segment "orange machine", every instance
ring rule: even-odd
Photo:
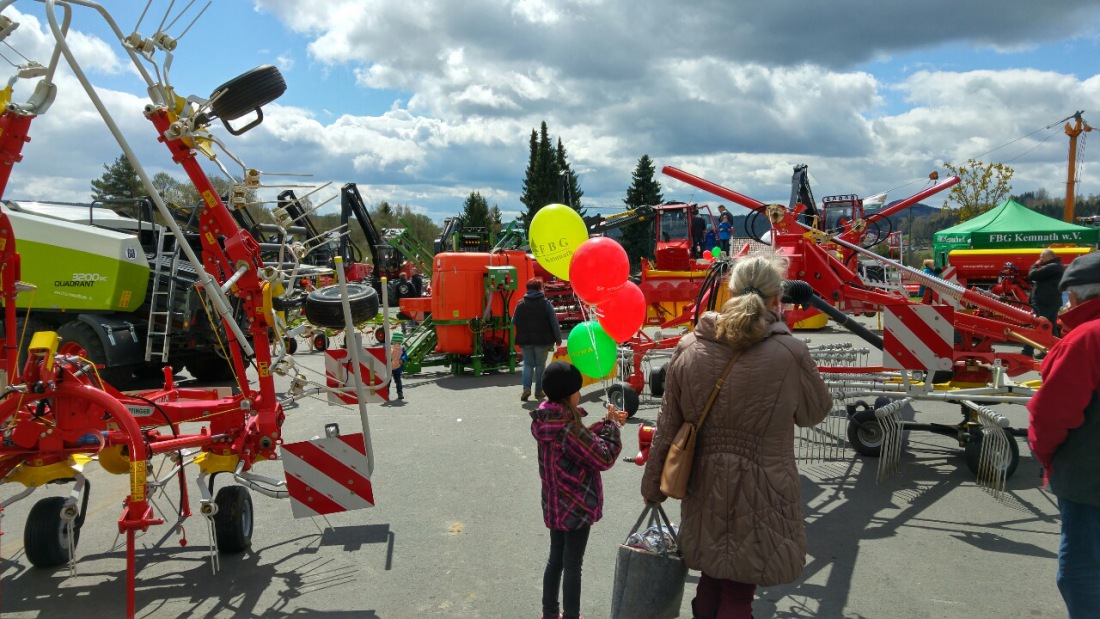
[[[534,274],[534,259],[525,252],[518,250],[486,252],[443,253],[435,254],[432,279],[431,315],[437,339],[436,352],[450,355],[471,356],[475,373],[502,360],[494,358],[498,353],[514,361],[511,330],[511,316],[522,295],[523,286]]]

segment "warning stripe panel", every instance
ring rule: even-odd
[[[914,370],[924,369],[933,371],[950,369],[953,357],[954,329],[950,318],[951,308],[943,306],[929,306],[897,305],[886,307],[884,346],[884,365]]]
[[[365,439],[363,433],[354,433],[356,434],[344,435],[339,435],[337,438],[341,441],[360,454],[364,456],[366,455]]]
[[[350,509],[355,509],[367,506],[360,504],[364,501],[373,505],[373,497],[369,480],[333,458],[325,452],[307,443],[301,443],[307,447],[308,454],[301,456],[292,452],[288,456],[285,466],[288,476],[294,476],[325,492],[329,497]]]
[[[295,517],[311,516],[372,507],[374,503],[373,491],[369,477],[369,462],[365,453],[365,440],[362,434],[317,439],[283,445],[282,454],[288,489],[292,500],[292,511]]]
[[[295,518],[309,517],[319,515],[324,515],[346,511],[344,507],[320,493],[314,490],[297,478],[287,475],[286,484],[291,497],[292,512]]]
[[[315,505],[322,509],[329,509],[324,513],[333,513],[333,511],[347,511],[373,507],[373,495],[369,481],[362,481],[358,485],[367,496],[362,496],[351,491],[333,479],[308,466],[292,454],[284,454],[287,483],[292,499],[302,502],[311,510],[316,511]],[[302,486],[293,487],[290,480],[298,481]],[[295,517],[302,517],[298,510],[293,510]],[[328,506],[329,501],[338,507],[333,508]]]

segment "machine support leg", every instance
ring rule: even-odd
[[[135,554],[135,532],[133,528],[126,530],[127,542],[127,574],[126,578],[127,598],[127,619],[134,619],[135,615],[135,590],[136,586],[135,563],[136,559]]]

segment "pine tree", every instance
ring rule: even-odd
[[[490,211],[491,231],[494,237],[498,235],[504,227],[503,221],[503,216],[499,206],[494,204]]]
[[[528,165],[523,183],[522,203],[527,207],[527,212],[520,217],[525,223],[529,223],[537,212],[545,205],[567,201],[580,212],[580,198],[583,194],[576,176],[572,171],[563,145],[559,138],[556,150],[552,145],[546,123],[543,121],[538,132],[532,131],[529,144],[530,152]],[[562,192],[562,173],[564,171],[565,192]]]
[[[100,179],[91,181],[92,199],[101,201],[134,199],[146,195],[144,187],[136,171],[131,164],[128,158],[123,154],[118,157],[112,165],[104,165],[105,172]]]
[[[471,193],[464,203],[461,217],[464,228],[483,228],[489,230],[492,223],[488,203],[480,193],[475,191]]]
[[[632,182],[623,201],[628,208],[635,208],[645,205],[656,205],[664,202],[660,183],[655,178],[655,165],[646,153],[640,159],[632,175]],[[630,259],[631,265],[640,265],[639,259],[643,257],[650,260],[654,259],[655,234],[654,221],[650,220],[626,226],[622,230],[622,243]]]

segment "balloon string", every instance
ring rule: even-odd
[[[624,382],[624,378],[621,371],[623,367],[623,361],[625,358],[625,352],[623,352],[616,342],[616,356],[618,363],[619,372],[616,372],[618,385],[622,386]],[[578,302],[578,305],[584,322],[588,322],[595,309],[595,306],[590,306],[582,301],[574,295]],[[588,329],[588,333],[590,341],[596,361],[596,366],[600,368],[600,358],[593,329]],[[608,381],[601,380],[605,403],[610,401]],[[611,386],[616,383],[616,379],[612,379]]]

